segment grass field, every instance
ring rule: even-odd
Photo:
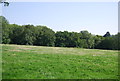
[[[53,47],[33,46],[15,45],[2,45],[2,65],[3,71],[2,69],[3,79],[117,79],[118,77],[118,53],[117,51],[107,50],[89,49],[75,48],[71,48]]]

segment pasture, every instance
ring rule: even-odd
[[[3,44],[2,47],[2,75],[3,79],[117,79],[118,77],[118,51],[108,50],[91,49],[75,48],[56,47],[35,46],[16,45],[8,45]]]

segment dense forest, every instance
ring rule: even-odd
[[[29,25],[22,25],[13,24],[9,24],[8,20],[5,17],[1,16],[0,17],[0,24],[2,24],[2,43],[5,44],[11,44],[28,45],[32,45],[43,46],[47,46],[64,47],[76,47],[80,48],[97,49],[102,49],[115,50],[119,50],[120,48],[119,43],[120,33],[118,33],[115,35],[110,35],[110,32],[108,32],[103,36],[98,35],[94,35],[90,33],[87,31],[80,31],[79,33],[77,32],[60,31],[55,32],[51,29],[45,26],[37,25],[39,26]]]

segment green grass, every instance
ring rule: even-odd
[[[89,49],[75,48],[71,48],[53,47],[33,46],[15,45],[2,45],[2,68],[3,68],[2,72],[3,76],[2,75],[3,79],[117,79],[118,77],[118,53],[117,51],[107,50]]]

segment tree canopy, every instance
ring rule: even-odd
[[[119,42],[120,40],[120,33],[118,33],[115,35],[110,35],[110,32],[105,32],[107,33],[103,36],[98,35],[94,35],[85,30],[85,31],[76,32],[60,31],[55,32],[51,29],[45,26],[37,25],[39,26],[29,25],[30,24],[26,25],[9,24],[9,23],[5,17],[1,16],[0,17],[2,20],[1,24],[2,22],[2,43],[5,44],[12,44],[27,45],[31,45],[44,46],[48,46],[65,47],[76,47],[83,48],[94,49],[92,48],[99,49],[104,49],[115,50],[119,50],[120,48]]]

